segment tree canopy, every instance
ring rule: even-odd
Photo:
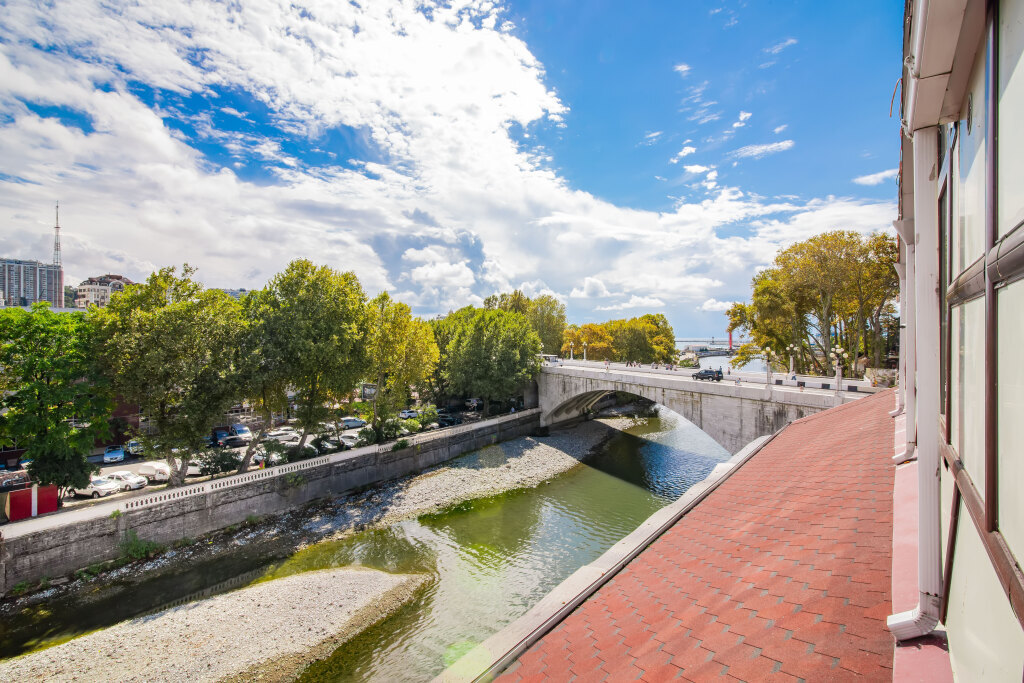
[[[233,381],[235,352],[242,327],[239,304],[223,291],[205,288],[193,279],[194,269],[185,264],[179,277],[172,266],[151,274],[144,284],[126,288],[105,307],[93,311],[101,341],[99,357],[115,391],[127,401],[138,405],[142,414],[150,420],[157,433],[155,439],[146,439],[147,446],[166,457],[172,468],[172,481],[179,484],[183,481],[189,461],[202,451],[212,428],[235,400],[237,388]]]
[[[442,363],[444,379],[451,391],[469,394],[484,400],[486,413],[492,400],[505,400],[511,397],[527,383],[539,371],[541,342],[524,315],[510,311],[487,309],[465,309],[456,313],[450,329],[451,335],[445,342],[445,357]]]
[[[672,363],[676,355],[674,331],[663,314],[647,314],[636,318],[613,320],[603,323],[590,323],[566,328],[560,353],[566,357],[571,356],[584,357],[583,344],[586,343],[586,359],[593,360],[633,361],[643,363]]]
[[[5,391],[0,391],[0,429],[10,441],[26,448],[25,457],[31,460],[28,470],[33,480],[42,485],[54,484],[64,488],[85,486],[95,468],[87,459],[96,440],[108,434],[112,402],[108,386],[96,367],[96,336],[84,313],[63,314],[52,311],[46,303],[38,303],[29,311],[19,308],[0,308],[0,363]]]
[[[834,367],[827,351],[835,344],[848,350],[853,358],[862,355],[872,359],[874,365],[879,366],[888,344],[889,319],[895,314],[892,304],[898,293],[898,278],[893,266],[899,256],[895,237],[879,232],[864,237],[854,232],[839,230],[820,234],[781,250],[770,267],[759,272],[753,277],[751,303],[735,303],[726,313],[729,319],[729,330],[748,332],[753,343],[733,358],[733,365],[742,364],[761,349],[770,349],[784,359],[789,346],[797,347],[795,358],[799,371],[832,374]]]
[[[366,346],[367,364],[364,373],[377,387],[373,403],[372,426],[379,440],[383,433],[383,425],[407,404],[411,386],[422,386],[434,371],[439,359],[439,353],[431,325],[412,315],[408,305],[395,301],[385,292],[372,299],[366,307]]]

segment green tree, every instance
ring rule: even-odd
[[[554,297],[549,295],[540,295],[530,301],[527,315],[527,319],[532,328],[536,331],[541,340],[543,353],[550,354],[560,353],[566,324],[566,309],[564,304]]]
[[[369,302],[366,308],[366,343],[367,357],[366,374],[377,386],[373,407],[372,426],[379,441],[383,435],[382,426],[407,404],[411,386],[421,386],[431,376],[438,362],[439,353],[431,325],[413,316],[407,304],[393,301],[385,291]]]
[[[29,311],[19,308],[0,309],[0,366],[3,370],[3,385],[0,389],[0,433],[6,434],[6,439],[26,448],[25,457],[32,460],[27,469],[34,481],[44,485],[55,484],[63,489],[85,486],[95,468],[87,459],[95,441],[108,435],[111,404],[109,389],[94,362],[97,350],[95,330],[83,313],[55,313],[46,303],[38,303]]]
[[[92,311],[102,342],[100,357],[114,390],[127,401],[137,404],[157,434],[142,436],[147,447],[165,457],[172,468],[171,485],[180,485],[184,480],[189,462],[204,449],[212,428],[237,399],[234,365],[238,340],[242,327],[239,304],[221,290],[205,288],[193,279],[195,269],[185,264],[179,277],[174,267],[166,267],[151,275],[145,283],[127,288],[111,300],[107,307]]]
[[[298,420],[303,429],[299,449],[303,447],[310,433],[331,415],[327,402],[349,394],[361,377],[365,355],[365,295],[355,274],[351,272],[340,273],[326,266],[316,266],[308,260],[296,260],[270,281],[261,297],[261,314],[265,331],[266,354],[278,360],[281,375],[295,391]]]
[[[239,474],[248,470],[253,456],[267,432],[273,425],[273,414],[286,412],[288,405],[287,391],[288,381],[286,358],[281,355],[282,347],[275,343],[267,319],[270,294],[265,289],[250,292],[241,299],[242,323],[234,366],[234,381],[241,394],[259,416],[261,421],[257,432],[249,444],[238,468]]]
[[[509,311],[519,313],[524,315],[528,314],[531,305],[531,301],[522,291],[517,289],[510,293],[503,293],[499,295],[491,295],[484,299],[484,309]]]
[[[448,379],[450,375],[449,368],[449,347],[456,334],[475,314],[477,309],[467,306],[457,311],[451,312],[444,316],[429,320],[435,342],[439,351],[439,360],[432,375],[427,379],[427,391],[435,403],[443,406],[453,394],[453,390]]]
[[[446,378],[453,390],[471,394],[484,399],[484,413],[489,414],[490,400],[505,400],[521,389],[539,370],[541,341],[523,315],[509,311],[484,309],[475,311],[470,318],[462,318],[447,346]]]

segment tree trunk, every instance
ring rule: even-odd
[[[249,443],[241,463],[237,471],[238,475],[248,470],[253,455],[256,449],[263,440],[268,429],[270,421],[265,420],[257,434]]]

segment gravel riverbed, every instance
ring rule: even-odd
[[[306,530],[326,532],[332,538],[360,529],[385,525],[443,509],[458,503],[521,488],[531,488],[579,464],[593,450],[616,432],[632,424],[632,418],[612,417],[582,423],[572,428],[556,431],[545,437],[523,437],[490,446],[417,474],[397,480],[356,496],[337,498],[334,503],[306,524]]]
[[[0,680],[93,681],[288,681],[309,662],[328,654],[338,645],[400,607],[426,579],[420,576],[391,574],[367,569],[346,568],[311,572],[267,582],[122,623],[51,648],[0,663]]]

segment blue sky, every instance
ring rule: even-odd
[[[158,3],[143,7],[77,0],[42,8],[31,2],[8,2],[0,39],[0,254],[49,259],[53,201],[61,199],[66,280],[115,271],[139,280],[159,266],[190,262],[209,286],[258,287],[297,256],[356,271],[370,296],[385,288],[428,317],[516,287],[561,298],[576,323],[663,311],[681,335],[722,334],[727,303],[748,297],[750,277],[782,247],[826,229],[887,230],[895,212],[898,125],[887,112],[899,71],[901,9],[896,3],[600,2],[458,0],[453,3],[376,0],[365,7],[335,2]]]

